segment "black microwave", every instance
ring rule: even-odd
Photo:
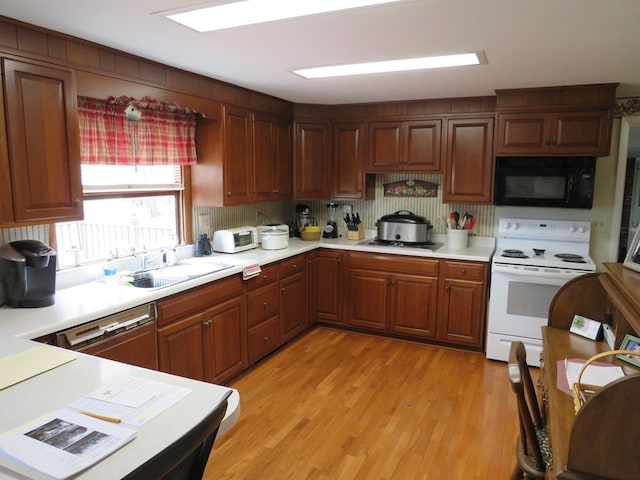
[[[496,162],[494,199],[495,205],[512,206],[528,206],[591,209],[593,201],[595,176],[595,157],[497,157]]]

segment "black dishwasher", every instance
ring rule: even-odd
[[[113,360],[156,370],[158,369],[156,330],[155,320],[156,316],[156,306],[154,302],[142,305],[56,333],[56,344],[61,347]]]

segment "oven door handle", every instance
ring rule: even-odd
[[[494,265],[492,271],[507,274],[516,277],[524,277],[549,278],[561,280],[570,280],[589,272],[580,273],[574,271],[570,272],[549,272],[537,270],[529,270],[524,267],[505,267],[498,265]]]

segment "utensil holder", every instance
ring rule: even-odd
[[[447,244],[448,248],[453,249],[466,249],[468,246],[468,236],[469,230],[447,229]]]
[[[347,239],[350,240],[360,240],[364,239],[364,229],[363,224],[358,224],[357,226],[357,230],[348,230],[347,233]]]

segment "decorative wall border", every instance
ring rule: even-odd
[[[616,99],[616,104],[615,106],[614,117],[631,115],[640,114],[640,97],[628,97],[624,98],[620,98]]]

